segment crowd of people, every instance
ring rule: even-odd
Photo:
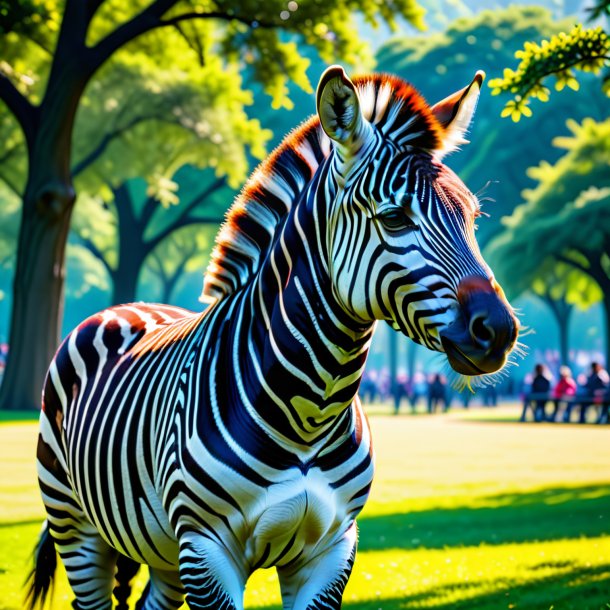
[[[560,366],[558,381],[554,381],[548,368],[543,364],[536,364],[530,383],[523,395],[523,407],[520,421],[527,421],[529,411],[534,422],[548,421],[552,422],[561,421],[566,423],[572,421],[573,413],[577,413],[579,423],[587,423],[590,411],[596,411],[595,421],[599,424],[609,424],[610,390],[610,378],[607,372],[599,362],[593,362],[587,375],[580,375],[578,381],[574,379],[570,368],[566,366]]]
[[[366,369],[358,392],[363,403],[371,403],[381,400],[393,400],[395,413],[399,412],[403,401],[407,402],[411,412],[415,413],[423,402],[427,413],[446,412],[454,401],[458,400],[465,409],[469,406],[475,394],[472,390],[467,389],[461,392],[456,392],[447,381],[444,375],[437,372],[427,375],[417,370],[410,379],[405,373],[399,373],[393,386],[388,370],[380,371]],[[498,389],[492,384],[477,391],[484,406],[496,406],[498,401]]]
[[[415,372],[410,379],[405,373],[399,373],[393,384],[387,369],[379,371],[367,369],[362,379],[359,394],[364,404],[379,401],[393,401],[394,413],[399,413],[401,406],[405,401],[413,413],[420,410],[422,402],[426,413],[446,412],[455,401],[467,409],[474,398],[484,406],[497,406],[499,394],[511,401],[522,399],[522,409],[520,421],[549,422],[610,423],[610,377],[600,362],[592,362],[588,373],[582,373],[575,379],[570,368],[566,366],[559,367],[556,380],[545,364],[537,364],[532,373],[527,375],[521,384],[510,377],[505,378],[499,386],[490,385],[474,390],[466,389],[458,393],[440,373],[425,374],[420,371]]]

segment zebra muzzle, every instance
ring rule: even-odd
[[[460,316],[440,334],[442,345],[452,368],[459,373],[472,376],[493,373],[501,369],[514,345],[517,337],[518,324],[510,306],[501,291],[495,289],[495,283],[484,277],[473,276],[462,279],[458,287],[458,297]]]

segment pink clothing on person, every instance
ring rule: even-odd
[[[577,386],[575,381],[570,378],[560,378],[553,390],[553,398],[559,399],[564,396],[571,396],[575,395]]]

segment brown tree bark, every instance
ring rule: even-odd
[[[65,200],[56,199],[52,201],[32,201],[29,206],[41,206],[46,212],[24,216],[19,235],[13,297],[13,314],[11,318],[9,345],[10,353],[0,395],[0,408],[10,410],[39,409],[42,384],[51,359],[57,347],[63,311],[64,265],[65,247],[72,205]]]
[[[54,69],[54,81],[49,84],[43,102],[35,110],[34,127],[29,137],[29,172],[24,193],[21,220],[17,246],[17,260],[14,279],[12,312],[9,335],[9,355],[0,393],[0,409],[23,410],[39,408],[41,391],[47,368],[59,344],[63,306],[65,267],[65,248],[75,197],[70,169],[71,138],[77,106],[87,81],[77,61],[73,60],[64,65],[64,70]]]

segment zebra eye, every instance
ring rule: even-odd
[[[396,206],[389,206],[384,209],[379,210],[375,217],[380,220],[385,229],[392,233],[402,233],[408,230],[415,230],[419,229],[419,226],[413,222],[406,212],[404,208]]]

